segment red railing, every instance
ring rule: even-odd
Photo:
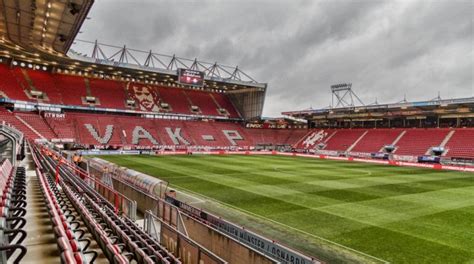
[[[126,215],[134,221],[136,217],[136,202],[131,200],[125,196],[118,192],[113,189],[113,187],[108,186],[101,181],[101,180],[91,176],[90,174],[69,161],[58,153],[44,146],[39,146],[42,154],[50,157],[57,162],[55,168],[55,173],[56,185],[61,181],[61,168],[67,168],[71,170],[73,174],[82,179],[98,193],[113,205],[115,213],[122,213]],[[38,158],[33,155],[36,165],[41,164],[38,162]]]

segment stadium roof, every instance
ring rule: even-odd
[[[147,52],[95,42],[86,42],[93,47],[91,56],[78,53],[70,49],[72,44],[86,41],[75,40],[77,34],[95,0],[72,0],[62,1],[40,0],[0,0],[0,32],[0,63],[6,63],[18,66],[86,77],[138,82],[149,84],[222,92],[226,92],[238,106],[243,116],[247,119],[252,119],[261,115],[264,103],[267,85],[256,81],[237,67],[231,67],[216,63],[211,63],[155,53],[151,51]],[[178,83],[178,68],[200,71],[204,73],[204,82],[202,88]]]
[[[60,69],[89,76],[98,76],[102,78],[129,79],[149,83],[162,83],[177,86],[177,68],[194,69],[205,73],[205,84],[204,89],[216,89],[238,94],[251,93],[265,94],[267,84],[258,82],[237,67],[232,67],[216,63],[211,63],[155,53],[151,51],[147,52],[95,42],[89,42],[75,39],[77,34],[95,0],[70,0],[66,1],[28,0],[21,1],[9,0],[0,0],[0,25],[0,58],[5,58],[32,64],[33,67],[46,67]],[[94,53],[89,56],[70,50],[71,45],[78,42],[87,43],[93,46]],[[142,61],[140,57],[144,54],[146,55]]]
[[[283,112],[282,115],[295,118],[311,120],[316,119],[329,119],[350,118],[354,119],[381,118],[417,116],[435,115],[446,116],[470,116],[474,115],[474,97],[468,97],[470,98],[449,99],[445,100],[441,99],[437,99],[428,101],[410,102],[402,102],[390,104],[380,104],[348,107],[334,108],[312,109],[297,111],[293,111]]]
[[[177,69],[181,68],[204,72],[205,79],[210,88],[215,86],[222,90],[236,90],[253,87],[263,91],[268,84],[258,82],[238,67],[224,65],[216,62],[212,63],[198,60],[197,58],[193,59],[184,58],[173,55],[168,55],[156,53],[151,50],[145,51],[129,48],[125,46],[119,46],[101,43],[97,41],[93,42],[84,40],[76,39],[74,43],[81,47],[83,51],[85,49],[91,50],[89,54],[85,54],[79,53],[72,49],[67,53],[69,57],[82,62],[105,66],[108,68],[112,66],[131,70],[146,71],[151,73],[168,75],[177,77]],[[218,82],[223,84],[218,86]]]
[[[59,54],[65,54],[70,48],[92,5],[95,0],[77,0],[61,1],[39,0],[0,0],[0,39],[2,43],[6,43],[10,45],[15,45],[31,52],[41,52],[58,55]]]

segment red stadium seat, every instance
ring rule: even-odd
[[[394,154],[401,155],[425,155],[431,147],[439,146],[447,135],[449,131],[448,129],[407,129],[405,134],[401,138],[396,145],[396,150],[395,148]]]
[[[392,144],[398,136],[402,133],[403,129],[371,129],[355,146],[351,151],[358,152],[365,152],[369,153],[382,151],[383,146]]]
[[[451,157],[463,157],[474,158],[474,129],[464,129],[456,129],[454,133],[444,148],[447,150],[446,156]]]

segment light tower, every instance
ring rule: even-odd
[[[352,84],[350,83],[343,83],[339,84],[331,85],[332,97],[332,108],[343,107],[353,107],[355,106],[354,102],[358,102],[362,105],[365,105],[361,100],[352,90]],[[335,97],[337,101],[336,106],[334,106],[334,101]]]

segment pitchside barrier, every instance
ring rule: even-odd
[[[164,193],[167,187],[167,182],[162,181],[155,177],[150,176],[124,167],[117,166],[116,164],[97,158],[92,158],[87,161],[87,165],[89,172],[98,178],[105,180],[105,175],[112,176],[116,179],[135,187],[146,193],[159,197],[164,197]]]
[[[215,228],[201,218],[192,217],[174,205],[162,199],[156,198],[156,202],[158,211],[156,215],[149,211],[144,214],[150,218],[145,219],[145,229],[152,236],[159,239],[160,243],[168,248],[179,250],[179,254],[191,254],[190,259],[196,258],[196,250],[189,250],[198,246],[203,250],[198,250],[197,253],[202,252],[209,252],[208,257],[214,254],[229,263],[244,264],[254,263],[255,264],[275,264],[281,262],[242,242]],[[181,239],[184,234],[187,239],[187,243],[188,247],[183,246]],[[192,241],[194,246],[188,245]],[[198,209],[193,208],[197,214]],[[172,232],[163,234],[162,232]],[[291,264],[297,262],[287,262]],[[202,263],[200,262],[190,262],[193,263]]]
[[[354,161],[367,163],[382,164],[396,166],[402,166],[426,168],[441,170],[450,170],[468,172],[474,172],[474,166],[464,165],[427,164],[417,163],[417,157],[413,156],[399,155],[393,155],[393,160],[389,160],[371,159],[368,154],[367,157],[358,153],[356,153],[355,157],[340,157],[338,151],[318,151],[318,153],[281,152],[275,151],[235,151],[217,150],[215,151],[152,151],[145,153],[149,155],[272,155],[295,156],[322,159],[349,161]],[[139,155],[140,151],[85,151],[81,154],[86,155]]]
[[[246,264],[250,263],[261,264],[280,263],[280,262],[243,243],[203,222],[202,218],[198,219],[183,214],[181,209],[160,198],[160,192],[157,188],[166,188],[164,182],[158,179],[114,164],[100,159],[95,158],[88,161],[88,166],[91,177],[99,180],[106,181],[110,178],[114,189],[130,199],[137,201],[137,208],[147,216],[145,228],[147,232],[158,240],[161,244],[175,253],[186,254],[187,259],[201,258],[207,263],[222,263],[217,259],[212,259],[213,255],[220,256],[225,262]],[[301,262],[288,262],[292,264]],[[110,177],[104,177],[105,173]],[[192,263],[203,263],[201,262],[188,262]],[[203,249],[208,248],[209,252]]]
[[[116,212],[126,215],[129,218],[134,221],[137,219],[137,202],[118,190],[115,190],[112,183],[108,180],[98,179],[71,164],[66,165],[77,174],[84,179],[88,185],[95,189],[98,193],[109,201],[116,208]]]
[[[321,263],[321,261],[314,259],[270,239],[264,237],[242,227],[182,202],[171,196],[165,195],[167,183],[158,179],[111,163],[95,157],[88,162],[89,171],[94,178],[103,182],[108,180],[104,175],[108,174],[115,189],[126,196],[137,201],[138,209],[143,212],[150,211],[150,214],[156,215],[161,221],[171,228],[188,235],[189,238],[208,249],[213,249],[212,253],[216,254],[231,263],[265,263],[265,259],[258,259],[259,255],[254,253],[259,252],[278,262],[300,264]],[[228,154],[249,155],[278,155],[361,162],[399,166],[404,166],[474,172],[474,167],[464,167],[435,164],[426,164],[402,161],[371,159],[350,157],[340,157],[317,154],[290,153],[271,151],[220,151],[196,152],[187,152],[188,155],[224,155]],[[247,249],[247,256],[252,256],[252,259],[247,259],[243,262],[233,259],[232,252],[240,252]],[[168,152],[160,154],[167,155],[184,154],[182,152]],[[232,245],[232,250],[227,249]]]
[[[288,153],[277,153],[278,155],[289,156],[307,157],[312,158],[333,160],[352,161],[368,163],[377,164],[382,164],[396,166],[414,167],[425,168],[440,170],[450,170],[466,172],[474,172],[474,167],[466,166],[460,166],[437,164],[430,164],[411,162],[406,161],[388,160],[366,159],[361,158],[347,157],[340,157],[330,156],[315,154]]]
[[[240,240],[234,236],[217,228],[200,216],[207,213],[201,210],[185,204],[181,203],[181,208],[174,205],[164,200],[158,199],[158,219],[184,233],[190,238],[224,259],[230,263],[242,264],[255,263],[267,264],[274,263],[288,263],[297,264],[302,262],[291,261],[293,262],[280,261],[282,260],[265,254],[260,248],[253,247],[244,241]],[[181,209],[186,207],[186,211]]]
[[[178,230],[184,234],[190,239],[208,249],[229,263],[244,264],[254,263],[263,264],[289,263],[296,264],[300,262],[290,262],[282,261],[267,255],[259,249],[251,246],[216,228],[202,218],[196,216],[204,212],[199,209],[190,206],[185,212],[178,207],[162,199],[158,199],[158,213],[157,218],[170,227]]]
[[[55,168],[56,183],[60,181],[60,170],[64,171],[68,170],[71,174],[82,178],[89,186],[93,188],[113,205],[116,213],[125,215],[129,218],[134,221],[137,219],[137,202],[130,199],[121,193],[115,190],[109,182],[102,179],[98,179],[92,176],[86,171],[83,170],[74,164],[70,162],[59,153],[40,145],[37,148],[44,154],[42,155],[53,157],[56,163]]]
[[[248,251],[245,255],[253,258],[239,263],[264,263],[260,256],[252,253],[254,250],[283,263],[302,264],[317,263],[321,262],[265,237],[202,210],[189,205],[169,196],[165,196],[163,190],[157,192],[158,188],[162,188],[167,185],[158,179],[114,164],[94,157],[88,161],[89,172],[97,179],[106,179],[103,175],[105,171],[111,177],[115,190],[136,201],[138,210],[144,213],[149,211],[171,227],[176,228],[180,231],[188,230],[184,233],[190,234],[191,238],[206,246],[216,249],[221,248],[216,244],[223,239],[228,241],[224,244],[231,244],[233,248],[240,252],[244,250]],[[227,251],[223,247],[218,254],[231,263],[236,263],[240,257],[235,257],[234,251]],[[257,152],[261,154],[272,154],[272,152]],[[187,217],[181,218],[181,212],[185,213]],[[166,200],[160,199],[160,195],[167,198]],[[184,218],[186,223],[181,222]]]
[[[439,170],[450,170],[468,172],[474,172],[474,166],[457,166],[453,165],[433,164],[416,163],[417,158],[413,156],[395,156],[395,158],[401,160],[385,160],[365,158],[347,157],[340,157],[336,155],[318,154],[308,154],[293,152],[262,151],[209,151],[207,152],[191,152],[187,154],[196,155],[204,155],[202,154],[211,155],[271,155],[294,156],[311,158],[348,161],[354,161],[359,162],[397,166],[417,167],[422,168],[427,168]],[[167,152],[166,155],[173,155],[173,152]],[[332,152],[331,152],[331,154],[337,154]]]
[[[229,221],[225,220],[210,213],[197,208],[180,201],[173,197],[166,196],[166,201],[174,205],[191,217],[196,218],[206,223],[212,227],[224,233],[238,241],[247,245],[252,248],[261,252],[266,255],[284,263],[301,264],[308,264],[312,263],[317,264],[323,263],[320,261],[289,248],[275,241],[262,236]]]
[[[181,256],[182,263],[195,263],[218,264],[226,264],[226,261],[191,239],[189,239],[187,234],[184,234],[174,227],[165,222],[150,211],[146,211],[144,217],[144,223],[143,227],[145,232],[146,232],[157,241],[168,249],[176,256]]]

